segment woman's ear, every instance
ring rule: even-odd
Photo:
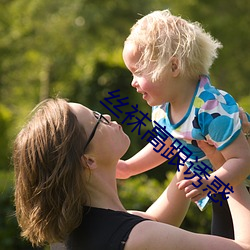
[[[92,157],[85,155],[83,155],[82,157],[82,161],[83,160],[86,165],[87,163],[87,165],[89,169],[93,169],[97,168],[96,165],[95,161]]]
[[[178,58],[174,57],[171,59],[171,69],[174,77],[178,76],[180,72],[179,66],[179,62]]]

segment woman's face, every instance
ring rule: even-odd
[[[116,121],[111,121],[111,117],[109,115],[105,115],[101,118],[97,113],[95,113],[91,110],[80,104],[74,103],[68,103],[73,113],[76,115],[79,122],[84,128],[86,132],[87,136],[87,140],[89,139],[92,133],[93,136],[86,149],[87,152],[88,150],[93,151],[95,155],[101,156],[103,160],[107,159],[116,158],[118,159],[122,157],[127,150],[130,144],[129,138],[123,131],[122,127]]]

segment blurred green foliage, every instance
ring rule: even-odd
[[[0,188],[0,244],[0,249],[13,250],[29,250],[33,249],[31,245],[26,241],[22,240],[20,236],[20,230],[16,221],[14,208],[13,201],[14,197],[13,196],[13,172],[9,171],[0,171],[0,181],[1,179]]]
[[[250,90],[248,80],[250,76],[249,66],[250,62],[249,52],[250,34],[248,26],[250,22],[250,6],[248,0],[209,1],[193,0],[180,1],[162,0],[140,0],[134,1],[94,0],[0,0],[0,149],[0,170],[4,170],[0,174],[1,191],[0,204],[1,210],[0,249],[29,249],[23,248],[23,241],[16,243],[19,239],[17,225],[11,216],[14,212],[12,190],[12,181],[6,183],[8,172],[13,169],[10,163],[12,141],[22,125],[30,110],[41,100],[48,97],[58,95],[80,103],[102,112],[109,112],[98,102],[108,96],[109,91],[119,89],[122,97],[128,96],[130,105],[138,105],[138,109],[150,115],[150,109],[137,93],[130,86],[131,76],[124,66],[121,55],[124,40],[129,33],[129,29],[140,16],[154,10],[169,8],[175,14],[191,20],[201,22],[205,29],[222,42],[224,46],[211,70],[211,78],[214,85],[231,93],[243,108],[250,112]],[[145,209],[157,196],[166,185],[165,178],[175,170],[165,165],[144,174],[119,183],[121,197],[126,207],[136,209]],[[209,232],[211,213],[210,207],[202,214],[193,203],[182,226],[192,231]],[[131,139],[131,146],[124,158],[131,156],[146,144],[130,127],[124,124],[124,129],[129,135]],[[117,122],[122,122],[123,117]],[[148,128],[152,125],[147,123]],[[145,126],[142,132],[146,130]]]

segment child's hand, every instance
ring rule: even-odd
[[[127,161],[121,160],[119,160],[119,161],[116,168],[116,178],[119,179],[126,179],[130,177],[131,176],[130,173],[129,168],[126,162]]]
[[[186,197],[191,199],[194,202],[206,197],[209,191],[208,190],[204,191],[203,190],[209,182],[209,181],[204,178],[200,179],[199,177],[194,177],[193,179],[183,180],[182,180],[179,182],[177,184],[178,189],[182,190],[186,193]],[[193,185],[193,183],[197,186],[199,186],[201,182],[203,184],[199,187],[198,188]]]

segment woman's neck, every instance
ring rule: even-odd
[[[116,178],[115,176],[115,172],[112,170],[105,168],[100,167],[100,168],[96,167],[98,168],[91,170],[91,172],[87,178],[86,177],[87,183],[88,184],[86,184],[89,196],[89,201],[86,205],[94,207],[109,209],[115,210],[118,211],[126,211],[121,202],[118,195]]]

